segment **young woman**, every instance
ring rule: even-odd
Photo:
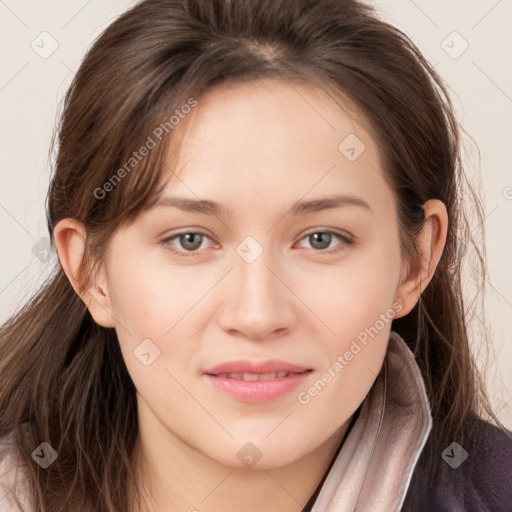
[[[48,229],[59,256],[58,268],[33,300],[1,328],[0,353],[1,510],[125,512],[205,511],[512,511],[512,440],[490,408],[469,348],[460,278],[462,250],[471,240],[461,199],[466,188],[459,152],[459,131],[445,88],[435,72],[405,35],[377,18],[369,7],[353,0],[145,0],[111,24],[87,54],[66,97],[58,141],[58,156],[48,196]]]

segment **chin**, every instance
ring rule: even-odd
[[[211,454],[210,457],[227,466],[235,469],[260,470],[274,470],[291,464],[301,457],[304,447],[299,447],[296,442],[289,445],[283,445],[283,440],[277,436],[271,441],[254,437],[250,440],[245,441],[231,440],[222,453]]]

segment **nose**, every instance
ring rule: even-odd
[[[294,295],[290,285],[286,281],[286,274],[266,250],[259,257],[250,264],[236,254],[234,256],[234,267],[227,278],[226,289],[219,321],[223,330],[231,335],[242,337],[255,341],[273,339],[281,336],[292,329],[297,320],[296,303],[300,303]]]

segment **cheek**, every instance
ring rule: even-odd
[[[212,286],[211,280],[202,280],[191,268],[185,269],[148,261],[132,252],[129,258],[117,258],[109,269],[109,293],[111,297],[112,313],[116,321],[116,332],[127,368],[137,388],[142,393],[159,396],[159,384],[168,382],[170,378],[164,369],[188,368],[190,358],[196,348],[190,320],[200,309],[200,301]],[[150,352],[151,363],[145,367],[143,354]]]
[[[185,315],[190,308],[207,290],[206,285],[202,286],[190,271],[186,272],[175,267],[152,263],[143,258],[131,255],[129,259],[118,259],[119,263],[112,267],[109,273],[109,287],[111,298],[112,312],[117,321],[134,337],[152,337],[160,339]]]
[[[399,266],[398,255],[384,254],[377,252],[373,254],[355,254],[348,262],[343,262],[336,268],[332,267],[327,271],[309,276],[304,274],[301,278],[302,286],[302,295],[308,298],[308,305],[311,304],[317,314],[334,332],[334,339],[338,333],[343,334],[342,338],[347,340],[347,335],[355,336],[362,330],[375,324],[379,318],[391,308],[394,302],[399,276]]]

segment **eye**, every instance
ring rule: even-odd
[[[184,257],[195,256],[200,250],[205,248],[203,242],[211,239],[205,232],[199,231],[185,231],[163,239],[161,243],[165,246],[165,248],[178,255]],[[301,240],[307,239],[311,245],[311,248],[318,252],[329,254],[340,252],[348,245],[353,245],[354,241],[349,236],[330,230],[312,232],[304,236]],[[335,239],[342,240],[334,250],[327,250],[331,244]],[[178,249],[173,248],[174,245],[178,245]]]
[[[304,236],[301,240],[307,239],[311,246],[311,248],[316,250],[316,251],[329,254],[336,253],[344,249],[344,246],[349,245],[353,245],[353,240],[346,235],[330,230],[326,230],[324,231],[318,231],[312,232]],[[341,245],[341,247],[334,246],[335,250],[326,251],[325,249],[329,248],[334,237],[342,241]]]
[[[163,240],[162,243],[167,249],[174,253],[184,257],[193,256],[197,253],[199,249],[204,248],[203,243],[205,239],[210,239],[206,233],[199,231],[188,231],[175,234]],[[175,239],[177,240],[177,244],[184,250],[177,250],[172,247]]]

